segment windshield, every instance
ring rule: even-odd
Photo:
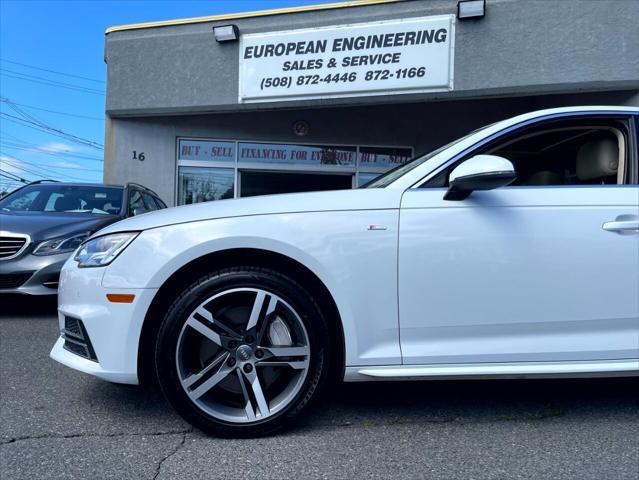
[[[360,188],[383,188],[389,185],[407,173],[440,153],[444,150],[464,140],[472,135],[495,124],[491,124],[475,130],[462,137],[440,147],[424,155],[416,157],[406,163],[397,166],[380,176],[361,186]]]
[[[115,187],[49,184],[41,184],[29,185],[16,191],[0,200],[0,211],[7,212],[15,212],[78,213],[104,215],[118,215],[122,209],[123,189]]]

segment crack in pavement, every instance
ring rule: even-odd
[[[0,442],[0,446],[26,440],[49,439],[69,439],[86,437],[87,438],[95,437],[100,438],[109,438],[134,436],[153,436],[174,435],[181,434],[186,435],[186,433],[192,432],[192,429],[185,429],[181,430],[157,432],[139,433],[125,433],[97,434],[86,433],[70,434],[47,434],[27,436],[17,437],[11,438],[8,440]]]
[[[159,461],[157,466],[156,471],[153,477],[153,480],[157,479],[160,474],[163,463],[178,452],[182,447],[185,443],[187,435],[191,430],[189,430],[182,433],[182,438],[178,445],[174,448],[172,452],[171,452]]]
[[[348,428],[353,427],[370,427],[393,426],[409,424],[425,425],[455,423],[464,425],[489,421],[496,422],[540,421],[565,416],[566,411],[559,404],[549,404],[543,412],[530,414],[497,416],[470,422],[459,416],[416,420],[396,417],[390,420],[374,421],[346,421],[339,423],[327,423],[323,422],[313,423],[302,422],[288,430],[292,432],[319,429],[319,430]],[[90,433],[64,434],[46,434],[15,437],[0,442],[0,446],[26,440],[49,439],[67,439],[87,437],[110,438],[116,437],[143,436],[184,435],[194,432],[193,428],[143,433],[112,433],[108,434]],[[177,452],[173,452],[162,460],[163,461]],[[184,444],[185,437],[178,448]]]

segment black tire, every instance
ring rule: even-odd
[[[307,290],[290,278],[272,270],[259,267],[244,266],[224,269],[202,277],[183,291],[169,309],[159,329],[155,351],[155,364],[157,376],[162,392],[168,401],[183,418],[197,428],[212,435],[224,437],[257,437],[271,434],[290,425],[309,409],[328,383],[330,351],[329,330],[319,307]],[[259,288],[273,293],[288,303],[296,311],[306,330],[310,349],[310,359],[306,376],[301,387],[287,406],[270,417],[245,424],[232,423],[216,418],[199,408],[187,395],[180,381],[176,361],[178,337],[191,312],[210,297],[233,288]]]

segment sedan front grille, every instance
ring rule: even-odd
[[[0,236],[0,260],[6,260],[18,256],[27,246],[29,241],[29,237],[25,235],[12,234],[4,231]]]
[[[10,289],[17,288],[21,286],[32,276],[34,272],[22,272],[20,273],[16,273],[0,274],[0,289]]]

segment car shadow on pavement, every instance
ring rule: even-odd
[[[386,382],[341,384],[328,393],[300,428],[304,429],[326,426],[349,426],[354,425],[373,426],[397,424],[423,424],[449,422],[472,423],[486,421],[533,421],[569,415],[618,416],[623,417],[639,414],[639,378],[618,378],[598,379],[585,379],[471,380],[429,381],[415,382]]]
[[[639,378],[594,379],[514,380],[491,380],[353,383],[337,385],[323,396],[309,415],[304,418],[289,433],[306,433],[329,428],[389,426],[406,424],[423,425],[454,422],[463,424],[502,421],[521,421],[530,422],[569,416],[596,418],[627,418],[639,415]],[[117,412],[118,416],[131,414],[131,420],[149,425],[155,423],[156,430],[173,431],[189,427],[178,418],[156,387],[119,386],[97,381],[85,392],[94,400],[98,399],[105,412]]]

